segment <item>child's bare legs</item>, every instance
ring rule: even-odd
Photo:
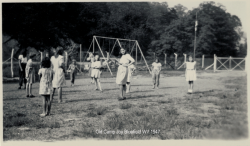
[[[126,91],[126,85],[127,84],[123,85],[123,95]]]
[[[29,95],[32,96],[32,83],[29,83]]]
[[[98,87],[97,78],[94,78],[95,88],[96,86],[95,90],[98,90]]]
[[[52,107],[53,96],[51,96],[52,94],[51,95],[47,97],[49,98],[48,105],[48,110],[47,115],[50,115],[51,105]]]
[[[99,87],[100,91],[102,91],[100,80],[98,78],[96,79]]]
[[[192,92],[193,89],[193,82],[192,80],[190,86]]]
[[[28,98],[29,95],[29,83],[26,83],[26,94]]]
[[[56,88],[54,88],[53,87],[52,92],[50,96],[51,102],[53,99]]]
[[[91,79],[91,83],[95,83],[95,80],[92,76]]]
[[[46,116],[46,95],[44,95],[43,98],[43,113],[39,115],[42,117]]]
[[[160,74],[156,74],[156,85],[158,89],[159,87],[159,82]]]
[[[124,98],[123,94],[124,96],[123,90],[124,92],[124,86],[127,86],[125,85],[120,84],[119,87],[120,85],[120,97],[123,98]]]
[[[130,82],[127,82],[126,87],[127,88],[126,93],[129,93],[130,92],[130,88],[131,86]]]
[[[58,90],[58,101],[59,103],[62,102],[62,87],[59,87]]]
[[[153,87],[152,86],[153,90],[155,88],[156,80],[156,74],[154,73],[152,73],[152,75]]]

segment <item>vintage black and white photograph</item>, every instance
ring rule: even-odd
[[[2,2],[2,74],[3,142],[20,141],[59,142],[57,141],[94,140],[192,140],[245,140],[249,138],[248,123],[247,77],[247,23],[247,1],[182,1],[92,2],[42,2],[33,2]]]

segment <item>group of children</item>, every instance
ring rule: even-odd
[[[64,59],[62,55],[64,49],[60,48],[54,49],[54,56],[52,56],[50,60],[47,55],[43,60],[41,64],[41,69],[39,69],[38,73],[40,80],[39,94],[43,96],[43,113],[39,115],[43,117],[49,115],[50,115],[51,103],[52,102],[55,90],[58,89],[58,103],[62,102],[62,88],[65,83]],[[117,73],[116,82],[120,87],[120,96],[119,100],[125,100],[124,92],[129,93],[131,84],[130,84],[132,76],[136,69],[134,65],[135,60],[127,53],[125,49],[121,48],[120,52],[123,56],[118,60],[119,64]],[[93,53],[89,53],[89,57],[87,58],[91,63],[89,70],[89,74],[91,77],[91,83],[95,83],[95,90],[99,90],[102,91],[100,80],[100,77],[102,72],[103,66],[101,61],[99,55],[93,55]],[[20,62],[19,64],[20,68],[20,74],[23,70],[25,65],[26,88],[27,97],[35,97],[32,94],[32,84],[34,81],[34,68],[32,62],[33,58],[37,55],[33,54],[29,58],[26,65],[25,62],[25,56],[19,56]],[[193,61],[191,54],[189,60],[186,64],[186,70],[185,74],[186,80],[189,84],[188,94],[193,92],[193,83],[196,79],[196,70],[195,66],[197,62]],[[159,83],[161,68],[162,66],[157,57],[152,65],[152,77],[153,89],[159,87]],[[74,82],[77,71],[81,72],[76,65],[76,61],[74,58],[67,71],[70,73],[71,86],[74,86]],[[21,89],[21,83],[19,87]]]

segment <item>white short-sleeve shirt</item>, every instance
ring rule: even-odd
[[[160,62],[156,63],[155,61],[152,65],[153,67],[153,69],[159,70],[162,65]]]
[[[21,63],[27,63],[27,57],[23,57],[23,55],[19,55],[18,59],[21,60]]]
[[[123,64],[129,64],[130,60],[132,62],[136,61],[128,54],[126,54],[122,56],[119,62]]]

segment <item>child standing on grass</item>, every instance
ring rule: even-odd
[[[37,54],[33,54],[29,56],[31,57],[30,58],[27,63],[25,70],[27,83],[26,84],[26,97],[34,97],[36,96],[32,95],[32,83],[34,83],[35,74],[32,60],[33,60],[33,59],[36,55]]]
[[[160,77],[161,65],[162,67],[161,62],[160,64],[158,57],[157,59],[156,57],[155,62],[153,62],[152,67],[152,73],[153,87],[152,87],[154,90],[156,84],[157,88],[159,88],[159,79]]]
[[[80,72],[82,72],[77,68],[76,61],[74,58],[72,61],[72,65],[71,63],[68,70],[70,73],[71,86],[74,86],[75,74],[76,76],[77,70]]]
[[[130,91],[131,86],[131,82],[132,74],[135,72],[136,68],[134,65],[135,64],[132,64],[128,66],[128,77],[126,87],[126,93],[129,93]]]
[[[17,89],[21,89],[22,83],[24,83],[24,89],[26,88],[26,84],[25,71],[27,60],[26,54],[26,50],[24,50],[21,55],[20,54],[18,58],[19,60],[19,88]]]
[[[127,90],[126,87],[127,89],[128,81],[129,81],[128,78],[128,66],[132,65],[135,61],[130,55],[131,54],[126,53],[126,51],[123,47],[122,49],[121,47],[120,52],[122,55],[122,56],[119,61],[119,65],[117,73],[116,82],[120,87],[120,98],[117,99],[120,100],[124,100],[127,98],[125,97],[124,96],[124,92],[128,91]]]
[[[98,90],[98,86],[99,86],[99,90],[102,91],[101,85],[100,82],[100,77],[102,65],[98,54],[97,56],[96,54],[95,58],[95,62],[93,64],[93,68],[91,73],[91,77],[95,80],[94,81],[96,88],[95,90]]]
[[[94,53],[89,52],[89,58],[88,56],[87,61],[90,61],[91,63],[89,69],[89,76],[91,76],[91,83],[94,83],[94,78],[90,75],[92,75],[93,65],[94,61],[95,63],[95,58],[93,54]]]
[[[52,69],[50,68],[51,64],[49,58],[45,58],[42,62],[42,68],[40,69],[39,70],[38,74],[40,78],[40,81],[39,94],[43,96],[43,113],[39,115],[42,117],[44,117],[50,114],[51,105],[51,101],[50,97],[52,86]]]
[[[54,52],[54,56],[51,57],[52,68],[53,74],[52,87],[53,87],[51,96],[51,100],[53,100],[54,93],[57,88],[58,90],[58,103],[62,103],[62,86],[66,84],[65,80],[65,76],[64,61],[63,52],[63,48],[60,46],[53,50]]]
[[[196,60],[195,62],[190,54],[189,58],[189,62],[186,62],[186,69],[185,73],[186,81],[188,81],[189,84],[188,93],[191,93],[189,94],[193,93],[193,83],[196,79]]]

